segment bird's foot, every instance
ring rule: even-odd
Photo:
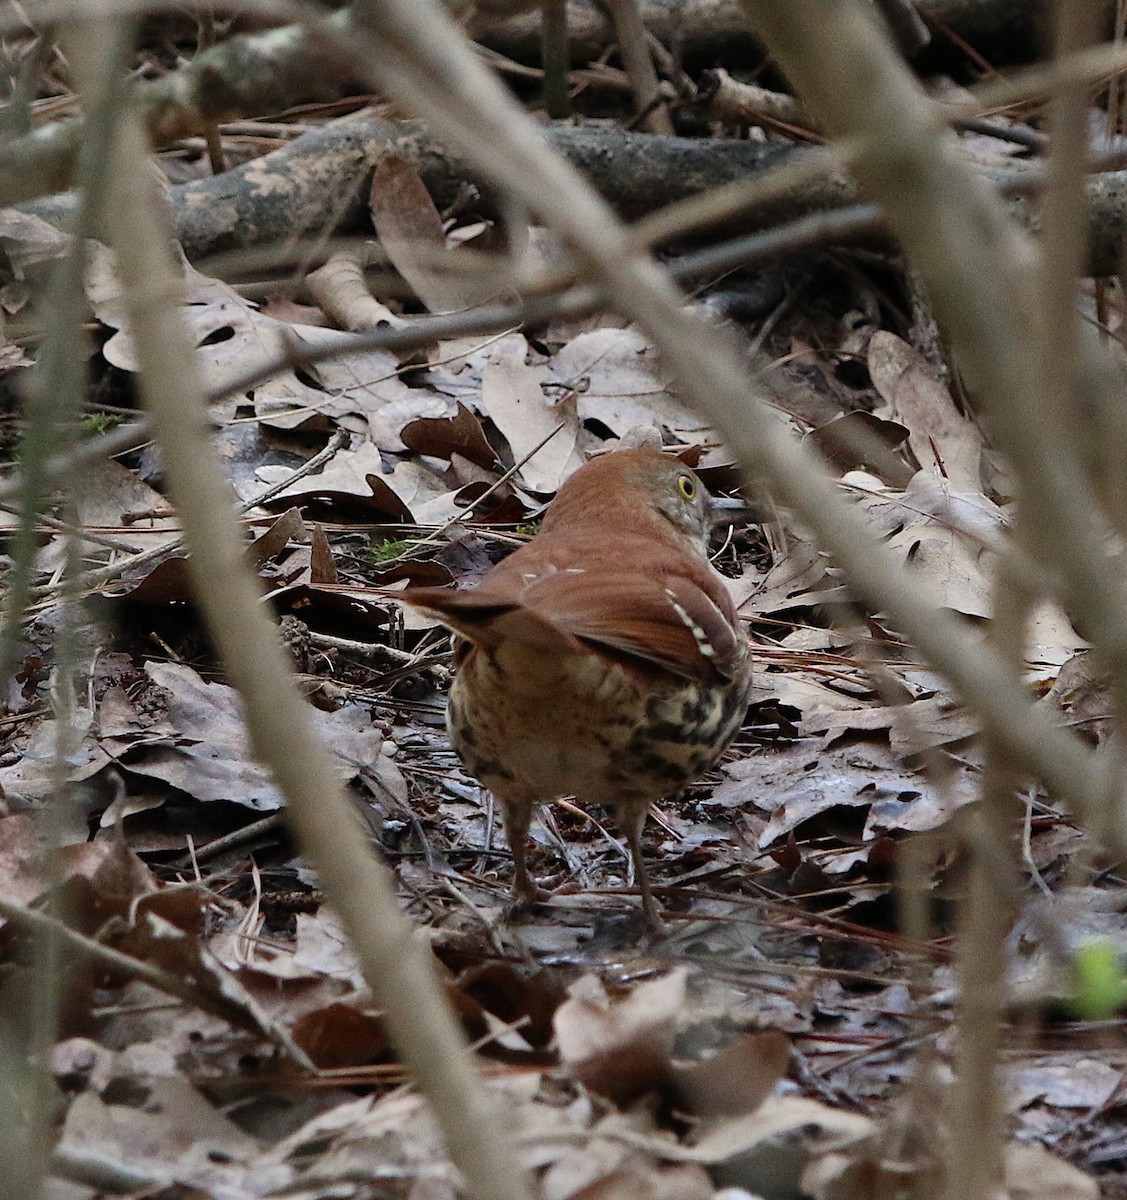
[[[511,899],[509,907],[509,911],[514,914],[524,913],[536,905],[550,898],[552,893],[529,879],[527,879],[520,884],[514,883],[511,889]]]
[[[648,907],[643,912],[644,926],[639,943],[642,948],[648,948],[668,937],[671,931],[669,926],[662,921],[655,907]]]

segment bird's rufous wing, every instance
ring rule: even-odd
[[[603,566],[597,569],[552,569],[536,572],[497,570],[475,589],[411,588],[402,595],[406,602],[434,613],[460,635],[486,648],[512,638],[547,651],[557,641],[561,649],[578,639],[595,649],[600,647],[663,667],[686,678],[730,677],[742,657],[743,645],[723,584],[706,576],[703,583],[682,574],[654,574]]]

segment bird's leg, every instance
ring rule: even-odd
[[[641,838],[649,805],[640,806],[637,812],[630,811],[624,812],[620,818],[622,827],[627,837],[634,867],[635,876],[641,895],[642,906],[647,924],[654,933],[664,933],[665,929],[660,917],[650,884],[647,867],[642,851]]]
[[[534,805],[526,800],[501,800],[501,804],[506,834],[514,864],[514,872],[511,888],[511,893],[517,909],[525,908],[545,898],[548,893],[534,882],[529,875],[526,862],[527,839]]]

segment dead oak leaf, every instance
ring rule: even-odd
[[[556,1011],[553,1024],[561,1059],[584,1085],[624,1106],[649,1090],[662,1085],[668,1077],[677,1017],[684,1005],[688,971],[682,967],[636,986],[623,998],[612,998],[594,975],[584,976],[569,989],[569,996]]]
[[[282,797],[268,772],[252,756],[244,727],[242,701],[235,690],[222,684],[205,682],[198,674],[182,664],[149,662],[144,669],[151,680],[169,694],[167,718],[177,733],[172,744],[148,748],[126,766],[130,772],[160,779],[202,801],[223,800],[261,811],[274,811],[282,806]],[[341,777],[351,778],[360,772],[385,772],[391,764],[379,762],[383,737],[360,706],[348,706],[330,714],[312,708],[309,713],[326,745],[333,747]]]
[[[960,413],[949,392],[923,357],[903,340],[884,330],[877,330],[870,340],[868,354],[869,373],[877,390],[888,405],[892,418],[908,428],[910,448],[925,472],[942,474],[955,492],[980,493],[982,489],[980,468],[983,445],[978,429]]]

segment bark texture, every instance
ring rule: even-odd
[[[328,124],[263,157],[217,176],[172,187],[165,192],[174,230],[190,261],[240,249],[292,243],[295,238],[372,231],[366,208],[366,190],[376,163],[388,152],[400,153],[416,167],[441,210],[455,204],[489,216],[500,212],[497,195],[474,170],[419,124],[386,120],[366,111]],[[544,136],[590,180],[623,218],[633,220],[675,201],[773,168],[804,153],[803,148],[734,139],[695,139],[624,131],[613,126],[560,126],[545,127]],[[1127,171],[1097,174],[1088,182],[1090,273],[1104,275],[1118,272],[1127,213]],[[852,181],[836,173],[730,222],[719,233],[746,233],[857,201]],[[65,229],[75,208],[73,193],[39,199],[18,207]],[[990,159],[976,168],[996,185],[1011,184],[1029,176],[1034,166],[1028,162]],[[1028,222],[1030,205],[1015,201],[1016,212]]]
[[[1050,0],[919,0],[917,8],[932,30],[950,29],[994,64],[1025,62],[1041,57],[1044,47],[1043,31],[1051,11]],[[748,22],[738,0],[640,0],[645,27],[668,47],[683,52],[687,59],[718,58],[729,63],[750,52],[762,54],[762,49],[750,33]],[[569,0],[566,10],[573,62],[590,61],[615,41],[612,24],[594,0]],[[495,49],[523,61],[539,61],[539,14],[529,13],[495,26],[480,39]],[[932,47],[923,53],[925,61],[951,51],[951,43],[941,35],[932,38]],[[1116,0],[1103,0],[1107,33],[1111,32]]]
[[[389,121],[364,112],[325,125],[272,153],[217,176],[172,187],[165,192],[176,234],[190,260],[215,253],[340,231],[372,230],[366,214],[366,188],[375,164],[391,150],[407,158],[418,169],[440,209],[457,202],[464,206],[467,185],[478,190],[480,199],[470,206],[490,215],[498,211],[495,195],[465,163],[416,123]],[[544,130],[550,141],[595,184],[625,219],[636,218],[666,203],[751,174],[796,152],[790,148],[740,140],[689,139],[624,132],[613,127],[591,128],[560,126]],[[807,211],[839,204],[850,195],[846,186],[830,183],[786,205],[787,211]],[[36,200],[21,207],[57,225],[67,225],[75,199],[69,194]],[[783,213],[764,213],[759,225],[769,223]]]

